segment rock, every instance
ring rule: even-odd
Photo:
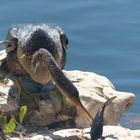
[[[67,129],[55,131],[48,131],[46,130],[45,132],[41,131],[37,133],[32,136],[28,137],[24,137],[24,140],[45,140],[64,140],[90,140],[90,133],[89,135],[90,128],[86,128],[88,129]],[[140,130],[132,130],[125,128],[124,128],[120,126],[104,126],[103,135],[104,138],[105,136],[105,140],[115,140],[117,139],[122,140],[126,139],[127,140],[139,140],[140,138]],[[11,140],[19,140],[22,138],[18,138],[15,137],[11,138],[9,139]]]
[[[95,74],[96,73],[77,71],[79,70],[76,70],[72,71],[64,71],[66,75],[73,83],[77,88],[79,92],[81,101],[90,114],[94,117],[97,111],[105,101],[109,98],[113,96],[117,96],[117,98],[113,100],[113,101],[110,105],[106,107],[104,118],[105,125],[119,125],[122,114],[127,111],[134,102],[136,97],[135,96],[133,93],[131,93],[116,91],[114,85],[105,77]],[[78,111],[77,110],[77,115],[75,119],[76,125],[79,128],[83,128],[88,127],[91,125],[86,121],[82,121],[84,120],[83,116],[78,113]]]
[[[107,125],[109,126],[104,126],[103,131],[103,137],[105,137],[105,140],[115,140],[117,139],[122,140],[126,139],[127,140],[139,140],[140,138],[140,130],[131,130],[127,128],[124,128],[120,126],[111,126]],[[71,137],[75,138],[77,140],[82,140],[86,139],[90,140],[90,136],[89,134],[90,128],[86,128],[88,129],[82,129],[84,130],[78,129],[74,129],[62,130],[54,132],[53,134],[58,136],[70,138]]]
[[[1,88],[0,95],[0,116],[4,114],[7,115],[5,114],[13,113],[18,110],[18,106],[17,103],[13,97],[12,99],[10,95],[9,97],[10,92],[11,92],[11,88],[14,87],[13,82],[12,80],[8,80],[7,83],[0,83],[0,90]],[[13,93],[15,91],[13,90],[12,90]]]
[[[1,60],[7,57],[7,53],[6,53],[5,49],[4,49],[0,51],[0,60]]]
[[[105,140],[117,139],[122,140],[126,139],[127,140],[139,140],[140,138],[140,130],[131,130],[127,128],[124,128],[120,126],[104,126],[104,129],[103,136],[107,138]]]
[[[115,90],[115,88],[111,82],[106,78],[97,74],[89,72],[85,72],[74,70],[76,71],[63,71],[66,75],[73,83],[77,88],[79,92],[81,101],[90,114],[94,117],[97,111],[106,100],[107,99],[113,96],[117,96],[117,97],[110,105],[106,107],[104,121],[106,126],[107,125],[119,125],[122,114],[127,111],[134,102],[135,98],[135,95],[131,93],[121,92]],[[42,124],[47,125],[52,123],[55,121],[60,121],[69,119],[69,117],[64,114],[58,115],[59,120],[56,120],[56,113],[60,112],[56,110],[59,110],[57,109],[52,109],[53,106],[54,108],[53,102],[46,100],[47,101],[42,100],[41,103],[40,112],[35,111],[32,119],[32,122],[42,125]],[[16,93],[16,88],[14,83],[13,85],[13,81],[9,79],[9,82],[6,84],[0,84],[1,91],[4,95],[5,96],[0,96],[0,102],[1,100],[0,106],[4,109],[7,105],[7,100],[9,92],[12,93]],[[76,127],[81,128],[89,127],[90,126],[89,122],[86,121],[81,114],[77,111],[77,114],[75,118]],[[45,92],[41,94],[46,94],[48,91],[47,87],[43,92]],[[26,83],[28,82],[28,87],[32,87],[33,89],[33,85],[29,84],[28,80]],[[18,109],[16,108],[6,108],[11,110]],[[8,100],[8,103],[11,103],[11,100]],[[56,93],[55,97],[59,99],[59,97],[56,97],[57,93]],[[7,111],[3,110],[2,112],[6,112]],[[53,112],[49,112],[50,109]],[[60,107],[58,108],[61,108],[61,104]],[[58,102],[57,105],[58,107]],[[49,118],[51,119],[46,119]],[[46,121],[49,120],[51,121]]]
[[[91,72],[84,72],[76,70],[72,71],[64,71],[65,75],[68,77],[77,88],[79,92],[80,98],[82,103],[88,111],[94,118],[95,115],[98,110],[106,100],[113,96],[117,96],[113,102],[109,104],[106,108],[104,118],[104,125],[119,125],[121,116],[125,112],[131,107],[135,100],[135,94],[131,93],[116,91],[114,85],[105,77],[96,74]],[[40,111],[33,111],[30,117],[30,121],[34,126],[38,125],[43,127],[44,126],[54,124],[55,128],[56,127],[55,123],[59,123],[64,124],[60,122],[66,122],[66,128],[72,127],[83,128],[90,126],[89,122],[85,120],[81,114],[80,115],[77,108],[75,113],[75,107],[71,106],[66,102],[58,91],[54,90],[56,86],[50,86],[46,85],[42,86],[35,83],[28,77],[22,77],[25,89],[32,93],[34,96],[43,95],[40,104]],[[19,108],[18,107],[17,102],[14,97],[18,95],[15,83],[13,79],[13,76],[9,74],[7,69],[5,73],[5,67],[3,67],[3,61],[6,57],[4,50],[3,52],[0,52],[2,55],[0,58],[1,61],[0,66],[0,77],[3,78],[0,82],[0,90],[1,88],[0,95],[0,115],[16,112]],[[72,133],[71,139],[77,139],[77,133],[79,134],[78,139],[81,132],[81,130],[73,129],[69,132]],[[44,133],[51,134],[51,138],[45,138],[48,139],[56,139],[52,131],[48,130]],[[41,140],[44,136],[41,134],[36,136]],[[59,131],[65,135],[65,131],[69,131],[68,130]],[[5,76],[8,76],[8,80],[5,82]],[[105,127],[104,131],[110,127]],[[57,138],[62,138],[59,134]],[[37,92],[36,95],[34,95],[34,92]],[[56,126],[60,128],[59,124]],[[115,128],[118,128],[120,132],[119,126]],[[72,124],[75,123],[75,125]]]

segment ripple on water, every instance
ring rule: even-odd
[[[140,113],[127,113],[125,114],[124,114],[121,120],[121,124],[124,128],[125,127],[132,129],[140,129]]]

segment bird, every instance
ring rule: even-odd
[[[68,43],[69,43],[67,35],[64,32],[59,26],[55,25],[51,25],[42,23],[43,24],[33,24],[17,25],[13,25],[9,30],[7,34],[6,40],[1,42],[1,44],[5,46],[7,54],[7,63],[9,70],[14,76],[16,80],[17,87],[19,95],[19,100],[22,101],[22,99],[27,98],[32,98],[32,97],[24,88],[20,76],[24,75],[28,75],[34,81],[40,84],[45,84],[49,82],[49,81],[53,81],[60,92],[69,100],[71,104],[73,104],[90,123],[93,119],[92,117],[85,108],[80,100],[79,93],[77,89],[74,85],[65,75],[62,71],[64,67],[66,62],[67,50]]]

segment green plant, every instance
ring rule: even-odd
[[[20,109],[19,117],[19,121],[18,123],[12,114],[9,122],[7,122],[7,117],[5,116],[2,117],[2,124],[3,128],[1,129],[3,129],[3,133],[13,133],[15,130],[17,126],[21,125],[24,119],[27,112],[27,106],[22,106]]]
[[[2,119],[3,128],[3,132],[6,133],[10,133],[14,132],[14,131],[16,127],[15,119],[14,119],[12,115],[11,118],[9,122],[7,122],[7,118],[5,115]]]
[[[20,110],[19,117],[19,123],[22,124],[24,118],[27,112],[27,106],[22,106]]]

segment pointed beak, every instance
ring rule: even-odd
[[[0,42],[0,48],[5,48],[6,42],[5,40],[1,41]]]
[[[89,123],[90,124],[91,124],[93,120],[93,118],[91,116],[83,106],[79,105],[80,106],[77,106],[78,111],[82,114],[86,121],[87,120]]]
[[[77,108],[77,109],[90,124],[91,124],[93,120],[92,116],[91,116],[82,104],[82,103],[78,101],[74,98],[71,98],[70,100],[71,104],[72,102],[74,106],[75,105]]]

